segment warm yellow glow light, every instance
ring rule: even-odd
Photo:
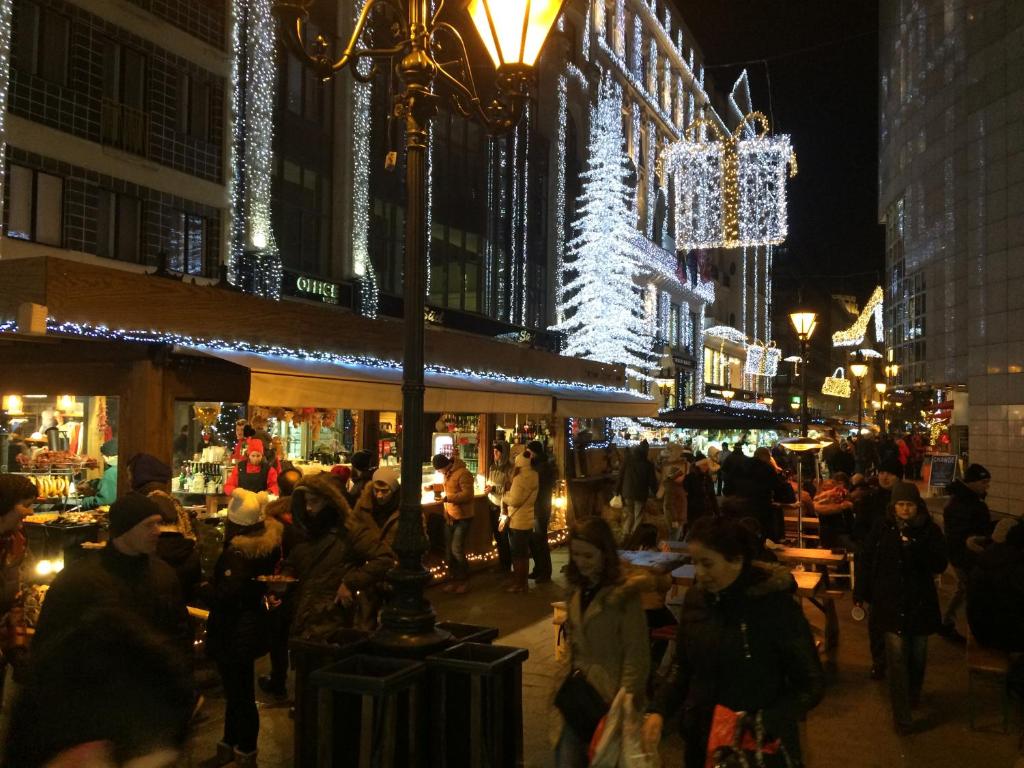
[[[802,341],[808,340],[814,332],[816,325],[816,313],[808,311],[798,311],[790,314],[790,319],[797,334],[798,338]]]
[[[545,41],[561,10],[564,0],[468,0],[467,11],[496,68],[510,65],[533,67]]]
[[[866,375],[868,371],[868,365],[861,363],[854,363],[849,366],[850,372],[855,378],[860,379]]]
[[[875,387],[876,391],[880,394],[884,394],[887,389],[887,384],[884,382],[876,382]]]

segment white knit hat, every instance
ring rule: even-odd
[[[394,469],[387,467],[381,467],[376,470],[372,477],[372,481],[386,484],[390,487],[392,491],[397,491],[399,486],[399,474]]]
[[[255,493],[242,488],[237,488],[233,491],[229,501],[227,517],[230,522],[243,527],[254,525],[264,520],[264,511],[269,499],[268,494],[264,491]]]

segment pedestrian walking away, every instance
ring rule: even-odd
[[[950,498],[944,510],[943,521],[950,562],[956,576],[956,590],[945,610],[939,634],[945,639],[962,644],[967,640],[957,629],[956,620],[967,599],[967,585],[970,572],[975,564],[976,558],[967,545],[968,538],[977,537],[989,537],[994,526],[985,498],[991,481],[991,475],[987,469],[979,464],[970,464],[962,480],[956,480],[946,488]]]

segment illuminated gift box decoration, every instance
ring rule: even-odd
[[[668,148],[661,157],[662,170],[675,174],[677,248],[684,250],[724,247],[750,247],[775,245],[784,241],[788,230],[785,179],[797,174],[796,158],[788,136],[768,136],[769,123],[763,114],[754,112],[745,117],[731,135],[724,134],[716,123],[702,119],[694,121],[687,129],[682,139]],[[760,125],[760,134],[749,135],[754,124]]]

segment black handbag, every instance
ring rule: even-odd
[[[568,724],[582,741],[588,744],[598,725],[609,709],[609,705],[595,688],[589,683],[581,670],[574,669],[562,684],[556,694],[554,702]]]

